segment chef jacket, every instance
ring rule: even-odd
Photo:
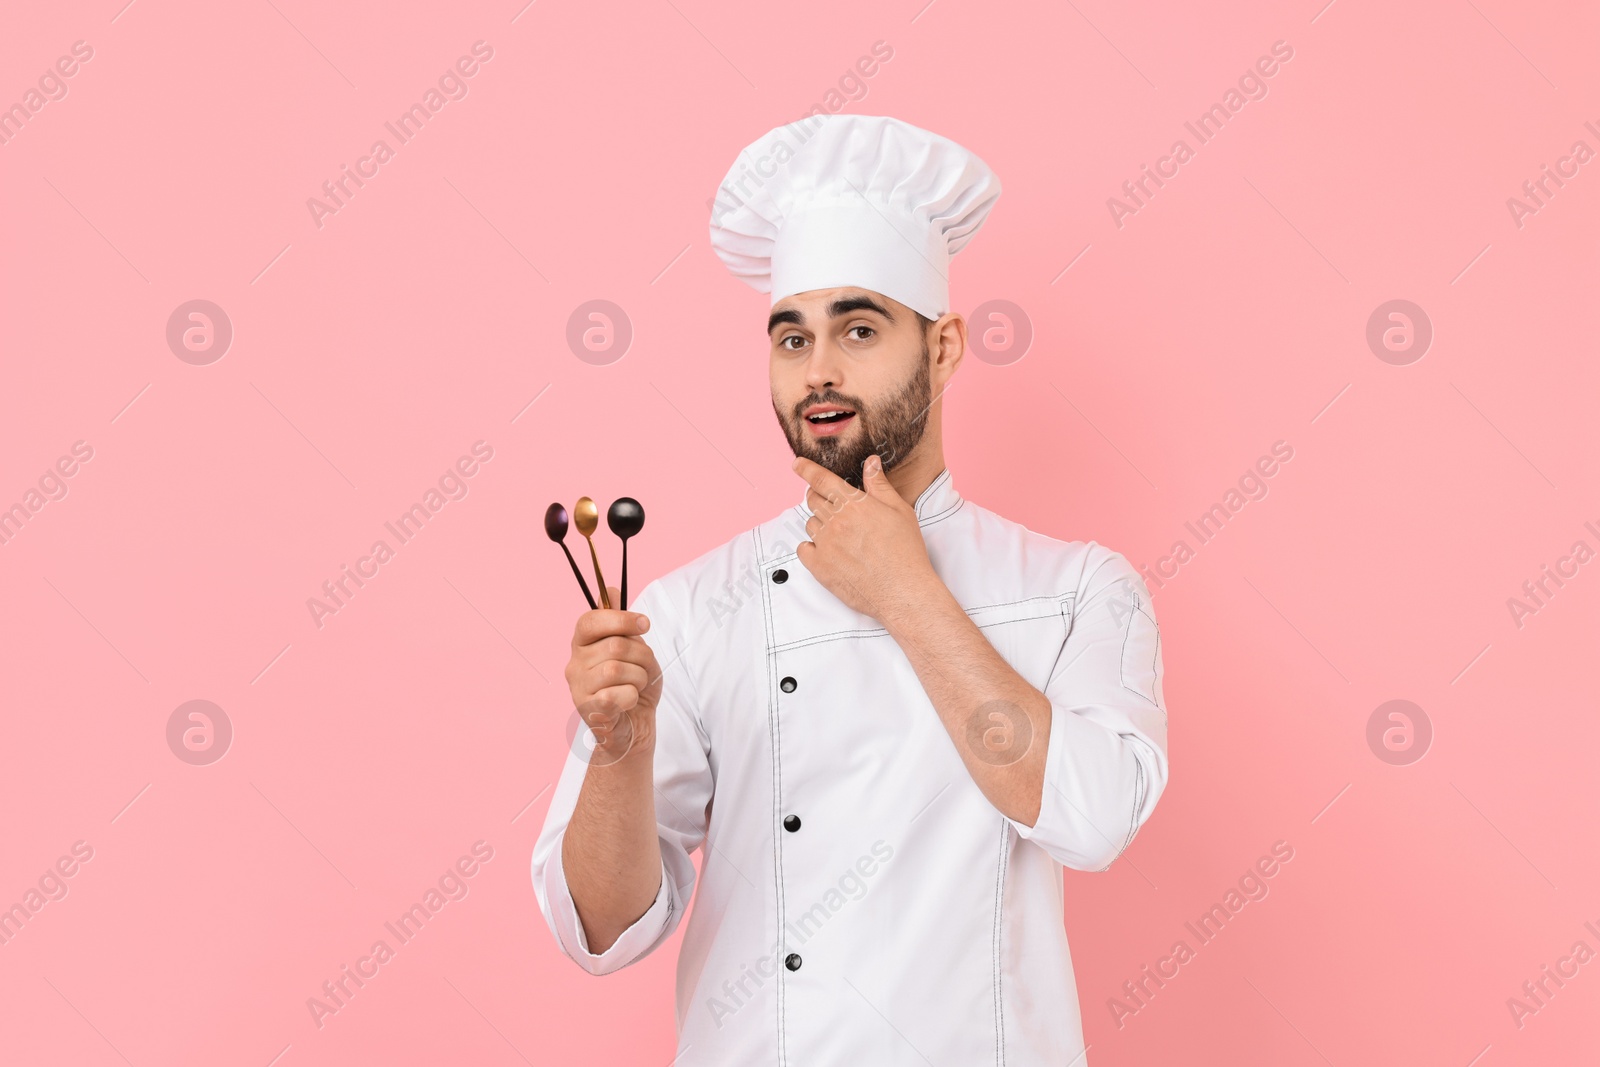
[[[1092,541],[1065,544],[962,499],[946,469],[919,495],[914,508],[934,571],[1005,661],[1052,703],[1041,809],[1031,827],[1005,816],[980,792],[900,645],[874,618],[852,610],[819,583],[795,556],[810,511],[805,502],[649,584],[632,606],[652,619],[646,638],[664,671],[654,755],[655,806],[663,877],[652,905],[603,953],[590,952],[562,870],[562,840],[585,773],[589,749],[579,742],[568,756],[531,859],[533,882],[542,913],[566,954],[592,975],[611,973],[648,954],[674,933],[698,881],[690,853],[703,848],[698,901],[683,939],[677,970],[678,1067],[701,1065],[1082,1065],[1086,1060],[1073,967],[1063,924],[1063,869],[1102,871],[1128,846],[1157,803],[1168,777],[1162,653],[1146,587],[1126,558]]]

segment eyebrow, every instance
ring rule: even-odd
[[[803,324],[803,317],[798,311],[791,309],[787,309],[773,312],[769,318],[768,331],[769,335],[778,325],[787,323],[799,326]]]
[[[896,321],[889,310],[875,300],[865,296],[854,296],[837,299],[827,306],[828,318],[839,318],[853,311],[865,310],[877,313],[892,325]],[[800,326],[804,326],[804,317],[799,311],[792,309],[785,309],[771,313],[768,328],[769,335],[778,325],[786,323]]]

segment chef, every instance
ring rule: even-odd
[[[1092,541],[1056,541],[964,499],[942,455],[942,396],[968,349],[967,323],[949,302],[948,264],[981,228],[1001,189],[985,162],[954,142],[892,118],[839,115],[779,127],[746,148],[729,172],[712,217],[711,245],[732,273],[772,297],[768,326],[772,406],[795,455],[798,504],[648,585],[629,610],[589,610],[576,622],[566,680],[587,728],[567,760],[531,858],[540,910],[565,953],[589,974],[609,974],[645,956],[671,936],[694,900],[677,965],[677,1065],[1076,1065],[1086,1062],[1077,989],[1063,922],[1063,870],[1106,870],[1150,817],[1168,779],[1162,652],[1146,586],[1126,558]],[[1048,489],[1048,467],[1030,471]]]

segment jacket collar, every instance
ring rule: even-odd
[[[962,499],[955,488],[950,470],[946,466],[922,492],[915,502],[914,509],[920,525],[925,525],[950,513],[960,507]],[[813,513],[806,503],[806,491],[803,490],[797,510],[808,520]]]

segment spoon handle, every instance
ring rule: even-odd
[[[589,546],[600,593],[601,607],[608,609],[612,608],[597,553],[594,547],[592,538],[585,536]]]
[[[620,589],[620,608],[626,611],[628,595],[627,591],[628,581],[628,559],[627,555],[628,545],[627,539],[623,539],[622,544],[621,580]]]
[[[564,542],[558,542],[564,553],[591,609],[596,609],[597,605],[582,574],[571,553]]]

